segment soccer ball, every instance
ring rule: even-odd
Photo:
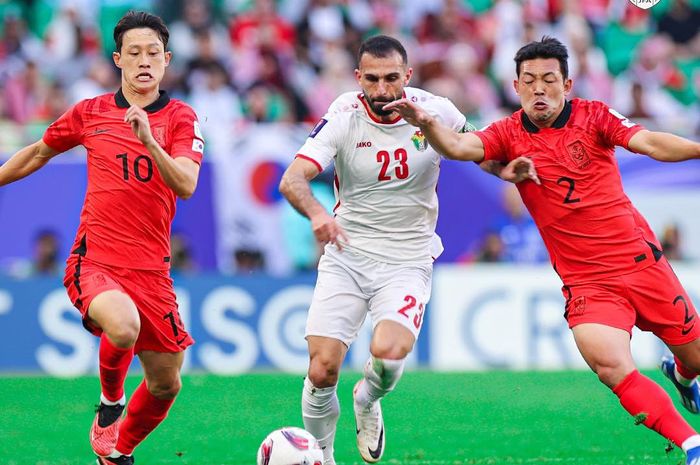
[[[293,427],[285,427],[274,431],[267,436],[263,441],[258,450],[257,457],[257,465],[322,465],[323,461],[323,453],[315,437],[310,433],[301,428]]]

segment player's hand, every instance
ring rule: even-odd
[[[418,105],[414,103],[407,98],[402,98],[389,103],[382,108],[386,111],[395,111],[400,114],[400,116],[410,124],[421,128],[429,124],[433,118]]]
[[[125,114],[124,121],[130,124],[134,134],[145,146],[147,146],[156,142],[152,134],[148,117],[146,111],[135,105],[131,105]]]
[[[339,226],[334,218],[324,211],[311,217],[312,229],[316,238],[319,243],[324,244],[330,243],[336,245],[341,252],[343,248],[343,244],[347,244],[349,242],[346,234],[343,229]]]
[[[504,180],[514,183],[518,183],[527,180],[531,180],[539,185],[541,184],[535,168],[534,162],[529,158],[521,156],[509,162],[501,171],[498,175]]]

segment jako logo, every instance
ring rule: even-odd
[[[371,141],[362,141],[357,143],[356,148],[368,148],[372,146],[372,145]]]
[[[660,0],[630,0],[631,3],[640,8],[644,9],[648,9],[652,7],[657,4]]]

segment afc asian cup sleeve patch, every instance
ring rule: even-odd
[[[204,139],[200,126],[198,121],[195,120],[193,124],[194,128],[194,134],[196,138],[198,138],[203,141]]]
[[[310,138],[314,138],[318,134],[328,121],[326,119],[322,118],[311,131],[308,137]]]
[[[203,153],[204,149],[204,144],[201,140],[195,139],[193,139],[192,147],[192,151],[194,152]]]

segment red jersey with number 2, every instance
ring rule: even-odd
[[[568,103],[551,128],[538,129],[521,110],[477,132],[485,147],[485,159],[507,162],[521,156],[529,157],[534,161],[541,183],[540,187],[530,180],[517,184],[522,199],[537,224],[550,255],[551,262],[566,286],[594,281],[603,277],[619,276],[643,269],[655,263],[661,253],[659,243],[646,221],[624,193],[618,166],[614,154],[614,146],[628,147],[629,139],[643,128],[624,117],[601,102],[575,99]]]
[[[81,144],[87,149],[87,189],[74,248],[95,262],[131,269],[164,270],[169,269],[170,255],[170,227],[176,208],[176,195],[164,182],[151,155],[133,133],[130,125],[123,120],[129,104],[120,90],[115,94],[108,94],[79,102],[48,127],[42,140],[53,149],[62,152]],[[161,147],[172,157],[186,157],[200,164],[203,154],[203,140],[194,111],[184,103],[170,98],[162,91],[158,100],[144,108],[148,115],[152,134]]]

